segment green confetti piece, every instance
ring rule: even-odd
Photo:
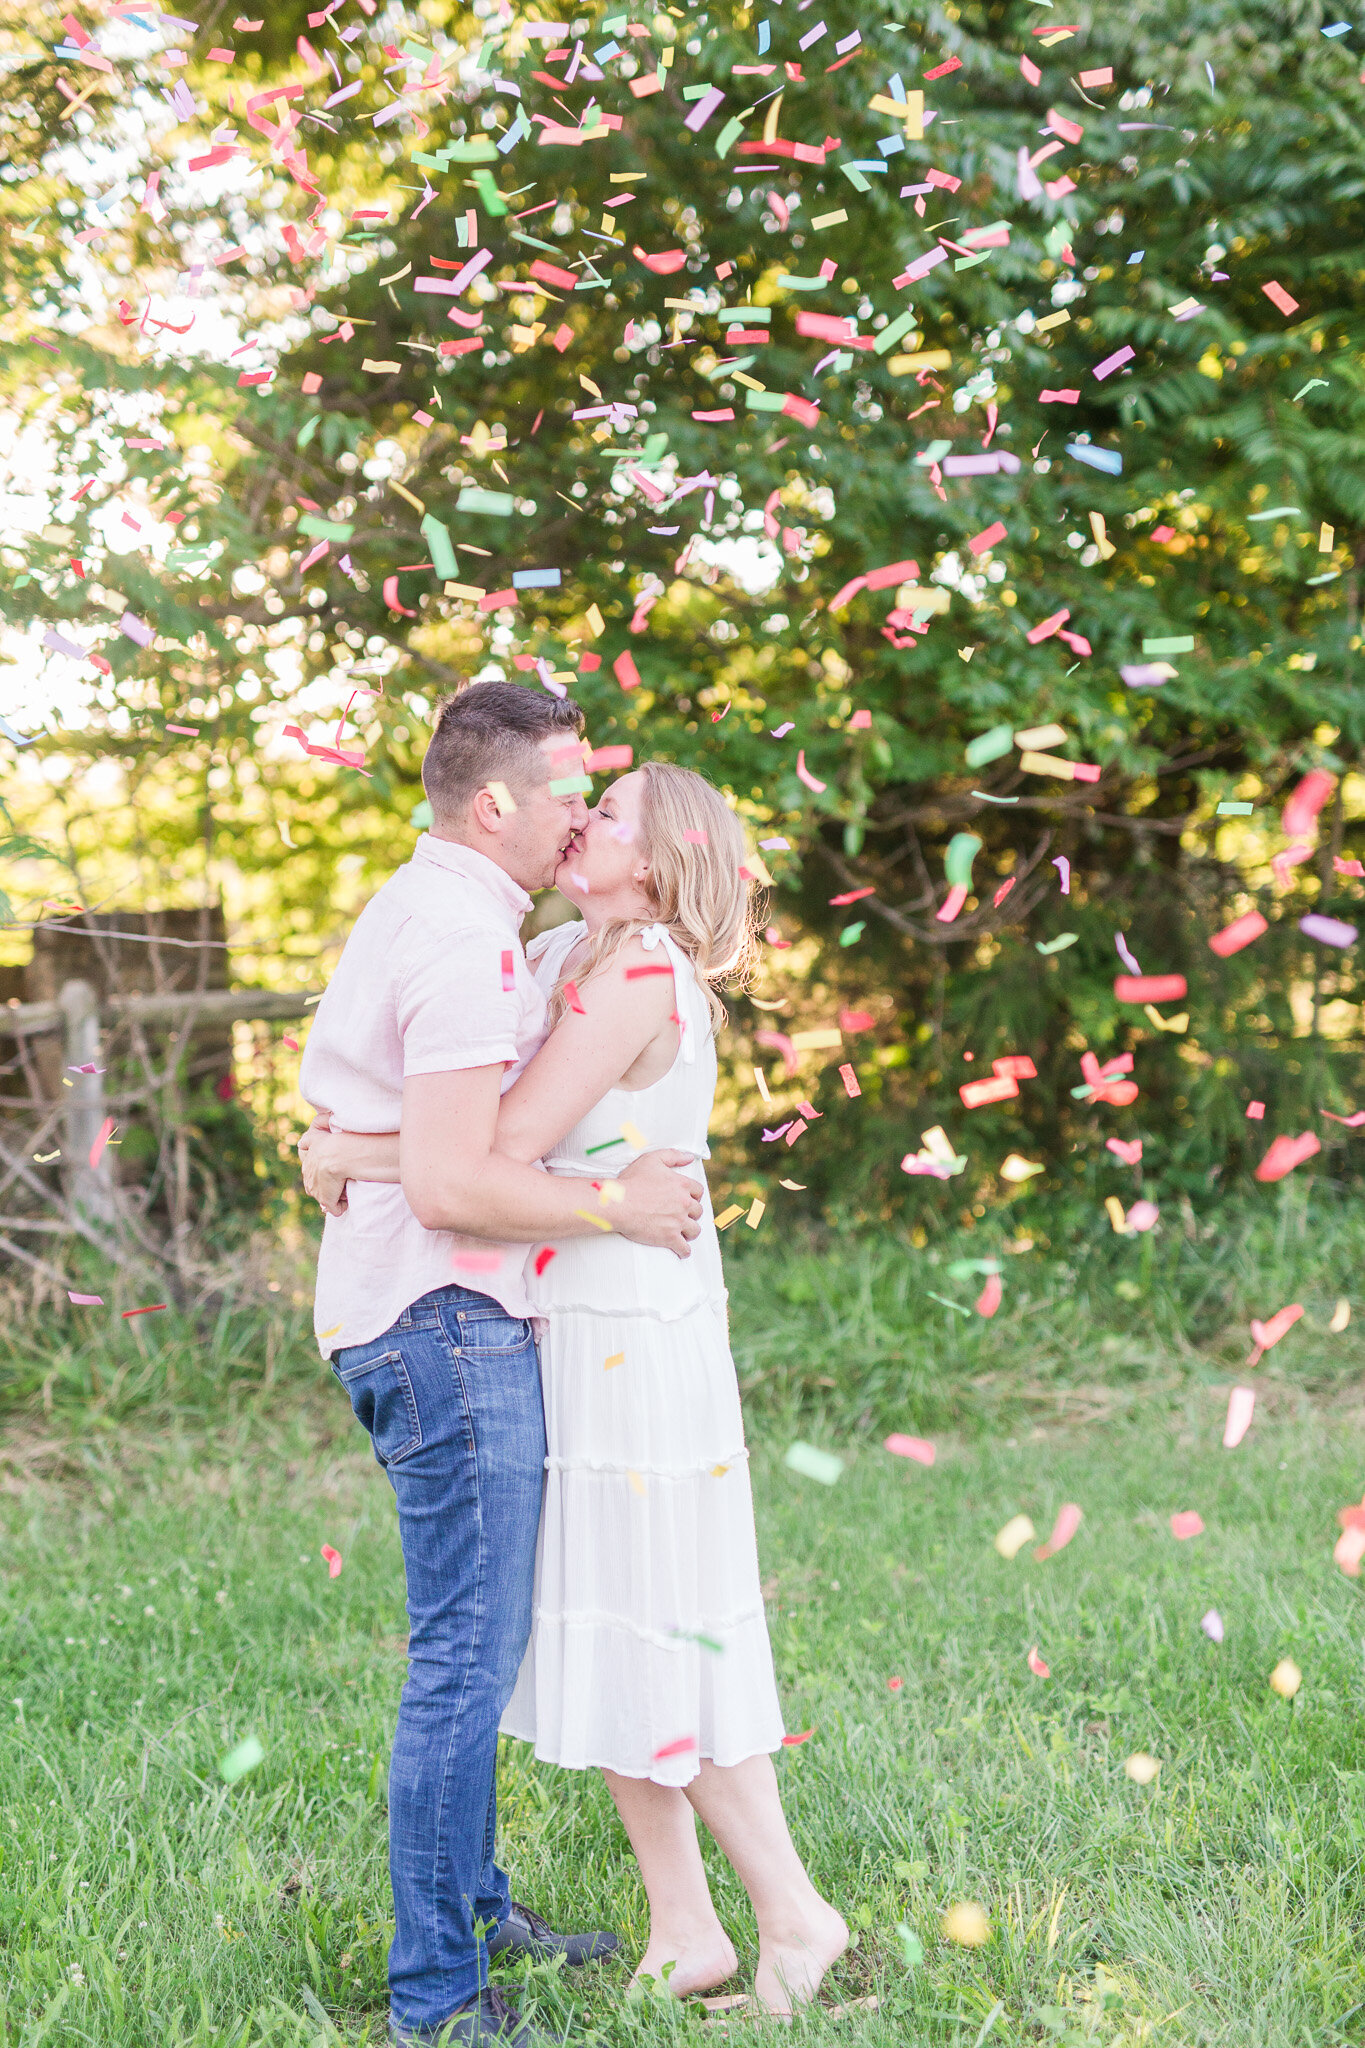
[[[926,1290],[927,1297],[950,1309],[969,1318],[972,1312],[960,1304],[931,1290]]]
[[[432,514],[428,513],[423,518],[419,529],[427,543],[436,573],[443,579],[460,580],[460,568],[447,527]]]
[[[1144,655],[1168,655],[1192,652],[1195,644],[1193,636],[1170,636],[1172,637],[1144,638],[1142,648]]]
[[[805,277],[784,273],[780,274],[777,280],[778,286],[787,290],[806,291],[813,291],[825,289],[829,281],[821,276]]]
[[[1297,506],[1278,506],[1247,514],[1247,523],[1254,523],[1284,517],[1302,516],[1301,508]]]
[[[493,218],[505,216],[509,210],[507,203],[496,186],[492,176],[485,168],[474,171],[472,182],[478,192],[486,212]]]
[[[966,767],[976,769],[1008,753],[1013,746],[1013,728],[1006,725],[1000,725],[979,736],[966,746],[964,757]]]
[[[232,1784],[262,1763],[265,1756],[264,1747],[255,1735],[250,1735],[233,1748],[219,1762],[219,1772],[225,1783]]]
[[[716,145],[718,158],[724,158],[743,132],[743,117],[735,116],[728,121],[718,135]]]
[[[790,1446],[783,1461],[787,1468],[827,1486],[832,1486],[838,1482],[843,1470],[843,1459],[798,1440]]]
[[[861,171],[853,163],[846,163],[839,166],[842,172],[858,192],[865,192],[871,189],[868,181]]]
[[[1079,935],[1074,933],[1064,933],[1054,940],[1047,942],[1035,942],[1037,952],[1045,956],[1055,954],[1078,942]]]
[[[950,886],[970,886],[972,877],[972,867],[976,854],[982,849],[983,840],[976,834],[963,832],[955,834],[951,840],[945,854],[945,875]]]
[[[552,779],[549,784],[549,793],[554,796],[591,792],[592,783],[588,777],[579,775]]]
[[[457,502],[456,511],[502,517],[510,516],[516,507],[513,494],[487,490],[480,486],[466,485],[461,489]],[[454,567],[448,571],[442,570],[442,574],[455,575]]]
[[[496,149],[489,138],[480,136],[468,141],[448,143],[442,146],[440,154],[446,164],[455,163],[488,163],[496,160]]]
[[[991,251],[980,251],[966,257],[955,258],[954,265],[955,272],[960,272],[972,268],[986,260]]]
[[[761,391],[746,390],[745,397],[746,410],[774,413],[782,412],[787,394],[765,390]]]
[[[914,328],[916,324],[916,315],[912,307],[901,314],[876,336],[874,342],[874,353],[886,354],[903,335]]]
[[[434,824],[434,814],[429,800],[425,798],[415,805],[411,813],[409,823],[415,830],[428,830]]]
[[[1253,814],[1254,806],[1252,802],[1228,800],[1220,802],[1217,807],[1217,816],[1245,816]]]
[[[907,1967],[914,1970],[923,1964],[925,1952],[919,1936],[903,1921],[897,1929]]]
[[[298,531],[315,538],[340,541],[350,540],[354,533],[354,524],[350,522],[329,521],[317,515],[306,513],[299,518]]]
[[[314,437],[322,416],[318,414],[311,417],[301,430],[296,440],[296,448],[302,449],[308,446]]]
[[[728,328],[736,326],[742,327],[754,324],[770,326],[772,317],[771,308],[748,306],[744,307],[721,309],[717,316],[723,327]]]
[[[866,920],[859,920],[844,927],[840,934],[839,943],[841,947],[847,947],[856,943],[866,928]]]

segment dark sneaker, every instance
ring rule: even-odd
[[[436,2026],[409,2027],[390,2019],[389,2032],[390,2048],[559,2048],[558,2042],[523,2020],[518,2012],[495,1987],[489,1986],[473,2001]]]
[[[609,1931],[601,1930],[576,1934],[562,1934],[553,1930],[547,1921],[523,1904],[514,1901],[510,1913],[485,1944],[490,1959],[502,1954],[520,1954],[543,1960],[562,1955],[570,1967],[604,1959],[617,1952],[620,1946],[619,1936]]]

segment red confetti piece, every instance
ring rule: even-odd
[[[121,1312],[124,1320],[151,1313],[161,1312],[167,1309],[168,1304],[163,1303],[147,1305]]]
[[[537,1252],[533,1264],[536,1277],[542,1276],[548,1265],[557,1255],[556,1247],[544,1246]]]
[[[653,1753],[653,1761],[660,1761],[695,1751],[698,1746],[697,1738],[693,1736],[685,1736],[676,1739],[662,1746]]]
[[[515,987],[515,979],[514,956],[511,950],[504,950],[501,955],[501,983],[503,992],[511,992]]]
[[[329,1578],[335,1579],[341,1574],[343,1567],[343,1560],[341,1554],[329,1544],[324,1543],[321,1547],[321,1555],[328,1565]]]
[[[903,1434],[891,1434],[884,1441],[884,1448],[895,1455],[902,1456],[927,1467],[932,1467],[935,1462],[935,1446],[927,1440]]]
[[[783,1747],[794,1747],[802,1745],[812,1737],[815,1731],[814,1726],[800,1733],[784,1735],[782,1739]]]

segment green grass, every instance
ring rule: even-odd
[[[859,1934],[832,1995],[880,1998],[879,2009],[805,2022],[815,2036],[976,2046],[1053,2040],[1304,2048],[1359,2041],[1365,2026],[1362,1590],[1331,1565],[1335,1511],[1365,1486],[1365,1435],[1348,1391],[1360,1352],[1324,1329],[1334,1294],[1349,1291],[1350,1223],[1279,1208],[1213,1239],[1157,1242],[1140,1302],[1115,1298],[1114,1279],[1142,1275],[1143,1246],[1101,1241],[1069,1261],[1007,1257],[1006,1304],[993,1324],[969,1323],[925,1299],[925,1287],[967,1301],[976,1288],[943,1277],[958,1244],[938,1259],[887,1240],[744,1249],[734,1260],[736,1346],[751,1393],[760,1536],[788,1726],[816,1732],[779,1765],[798,1843]],[[265,1363],[265,1321],[227,1312],[204,1331],[167,1316],[154,1331],[63,1323],[30,1348],[12,1334],[0,1648],[0,2039],[7,2047],[380,2042],[387,1921],[382,1780],[403,1664],[402,1574],[390,1491],[285,1308]],[[517,1891],[564,1924],[616,1924],[638,1954],[644,1905],[600,1784],[539,1767],[513,1747],[504,1766],[505,1851]],[[620,1966],[577,1979],[533,1969],[525,1989],[545,2023],[612,2047],[698,2035],[696,2013],[628,2005]],[[1305,1298],[1312,1321],[1260,1367],[1257,1423],[1235,1454],[1219,1446],[1226,1389],[1241,1360],[1246,1314]],[[1052,1562],[1001,1561],[990,1539],[1020,1509],[1045,1533],[1065,1499],[1086,1510],[1080,1535]],[[785,1471],[780,1456],[795,1425],[850,1461],[829,1491]],[[932,1472],[887,1457],[875,1440],[885,1422],[941,1435]],[[939,1916],[962,1898],[984,1905],[994,1934],[975,1952],[944,1942]],[[755,1955],[749,1910],[722,1866],[715,1887],[747,1968]],[[261,1766],[229,1788],[217,1762],[250,1732],[266,1746]],[[1269,1691],[1268,1672],[1288,1654],[1306,1674],[1293,1706]],[[1136,1749],[1163,1760],[1157,1785],[1139,1789],[1122,1771]],[[1168,1515],[1198,1506],[1208,1533],[1177,1544]],[[1228,1627],[1220,1648],[1198,1626],[1214,1604]],[[327,1541],[346,1557],[334,1583],[318,1555]],[[1024,1661],[1035,1642],[1053,1673],[1037,1680]],[[906,1925],[924,1952],[910,1967],[898,1928]]]

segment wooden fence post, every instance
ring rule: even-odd
[[[93,1168],[89,1158],[106,1119],[106,1101],[102,1073],[69,1070],[99,1065],[101,1038],[98,999],[95,989],[85,980],[71,980],[62,985],[59,996],[64,1032],[64,1082],[70,1082],[65,1107],[63,1161],[68,1199],[94,1219],[112,1220],[115,1210],[112,1176],[107,1150]]]

